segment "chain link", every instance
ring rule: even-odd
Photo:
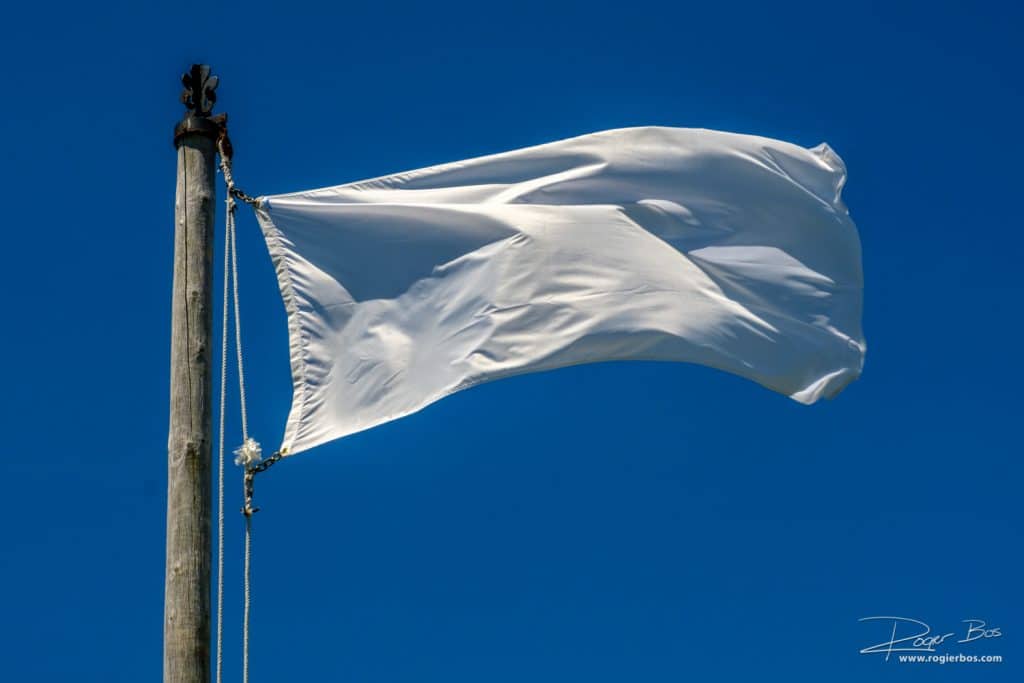
[[[246,517],[250,517],[261,509],[253,506],[254,486],[255,475],[265,471],[284,457],[282,453],[279,451],[274,453],[266,459],[254,465],[246,466],[244,477],[244,488],[245,504],[241,511]]]
[[[285,456],[279,451],[274,453],[266,459],[257,464],[251,468],[256,473],[266,471],[270,467],[279,461]]]
[[[229,191],[232,196],[240,200],[253,206],[259,206],[259,200],[247,194],[241,190],[235,187],[231,187]]]

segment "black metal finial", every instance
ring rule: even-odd
[[[205,117],[209,116],[216,101],[215,91],[219,83],[219,78],[211,75],[211,69],[209,65],[201,64],[193,64],[188,72],[182,75],[182,83],[184,87],[181,96],[181,101],[189,111],[189,115]]]
[[[211,75],[210,65],[200,64],[193,64],[188,71],[180,77],[184,88],[179,99],[186,107],[185,117],[175,126],[174,141],[176,146],[180,145],[186,136],[199,135],[215,141],[226,135],[227,114],[210,115],[216,99],[215,90],[219,83],[219,77]],[[230,151],[230,143],[225,141],[226,148]]]

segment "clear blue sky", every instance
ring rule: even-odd
[[[1020,8],[1014,3],[630,2],[615,3],[185,3],[18,3],[6,8],[0,39],[5,95],[2,107],[6,316],[0,497],[6,517],[0,550],[0,678],[6,681],[149,681],[160,677],[170,297],[178,78],[191,61],[209,61],[221,77],[218,110],[230,112],[239,183],[254,195],[308,189],[615,127],[650,124],[715,128],[834,146],[851,170],[845,196],[864,243],[868,356],[864,376],[836,400],[807,408],[734,377],[696,366],[645,363],[593,365],[507,380],[455,395],[413,416],[293,458],[259,479],[255,550],[252,680],[468,683],[538,681],[1023,681],[1024,623],[1021,488],[1022,285]],[[284,311],[255,220],[241,214],[242,290],[253,431],[268,447],[278,443],[291,396]],[[976,616],[1003,630],[1003,638],[942,651],[1003,654],[1003,665],[902,665],[857,652],[889,635],[859,617],[903,614],[945,632]],[[227,680],[238,680],[241,530],[238,472],[231,467],[228,511]]]

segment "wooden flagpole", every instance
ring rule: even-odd
[[[163,681],[167,683],[209,683],[210,675],[211,483],[211,395],[212,259],[215,206],[215,169],[216,141],[223,123],[211,115],[217,81],[207,65],[194,65],[182,78],[185,89],[181,98],[188,112],[176,127],[174,137],[177,154],[172,312],[170,421],[168,443],[168,481],[165,586]]]

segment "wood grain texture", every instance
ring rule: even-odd
[[[210,677],[211,468],[211,333],[212,315],[211,294],[213,227],[215,212],[215,143],[209,138],[194,134],[183,137],[178,147],[172,310],[170,425],[168,443],[168,478],[164,640],[164,683],[208,683]]]

